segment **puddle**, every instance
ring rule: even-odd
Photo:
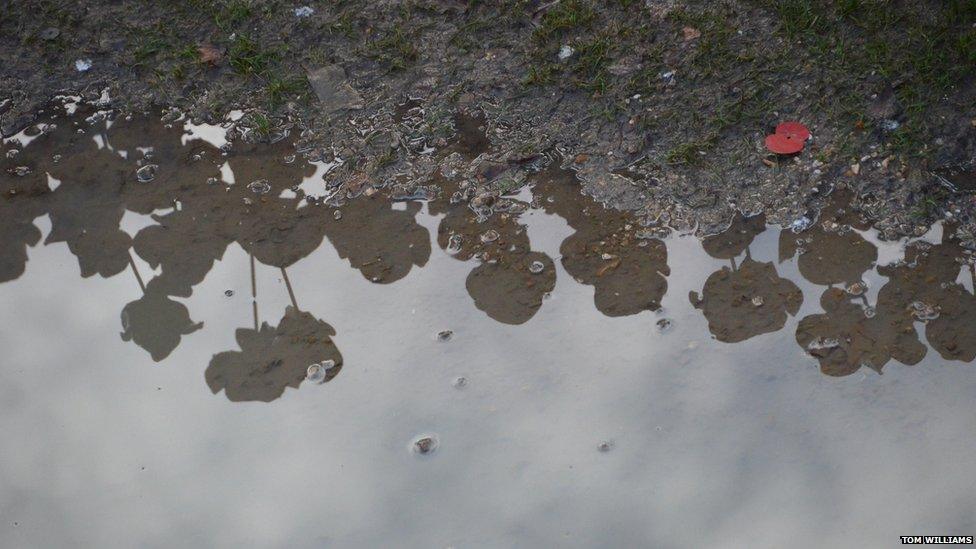
[[[915,241],[885,242],[847,207],[843,192],[802,232],[767,226],[761,217],[733,219],[727,232],[701,240],[649,225],[587,199],[556,155],[512,161],[534,168],[510,193],[462,199],[470,190],[461,178],[442,176],[423,192],[405,193],[357,184],[328,189],[321,166],[299,157],[288,139],[269,145],[227,144],[215,129],[143,118],[105,122],[59,117],[4,143],[0,160],[0,349],[0,423],[8,449],[0,460],[0,546],[114,545],[122,538],[147,546],[511,546],[555,543],[562,546],[787,545],[801,538],[839,544],[889,544],[906,532],[970,533],[976,528],[973,453],[976,335],[973,260],[942,227]],[[479,165],[477,157],[489,144],[477,118],[458,117],[465,135],[446,148],[468,159],[471,177],[505,177],[512,165]],[[327,188],[328,198],[305,196],[308,188]]]

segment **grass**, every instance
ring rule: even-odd
[[[268,79],[265,89],[270,103],[272,107],[278,107],[286,98],[300,96],[308,90],[307,79],[295,76],[284,77],[275,75]]]
[[[387,64],[394,70],[403,70],[415,62],[419,56],[419,51],[409,35],[400,24],[396,24],[380,38],[370,43],[368,47],[369,55],[375,59]]]
[[[533,36],[539,43],[547,43],[566,34],[571,31],[589,27],[596,21],[597,15],[596,11],[591,3],[585,0],[564,0],[547,11],[541,20],[540,26],[534,31]]]
[[[235,72],[241,75],[265,75],[268,70],[280,57],[277,51],[260,47],[258,43],[245,35],[238,35],[231,45],[228,51],[228,62]]]

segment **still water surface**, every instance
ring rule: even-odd
[[[0,433],[0,547],[207,547],[890,546],[907,534],[971,535],[976,529],[976,405],[976,315],[971,260],[940,225],[914,242],[884,242],[848,209],[842,191],[810,228],[798,233],[765,226],[761,218],[736,218],[727,233],[706,239],[656,232],[582,197],[571,173],[542,158],[522,189],[486,204],[450,200],[464,185],[443,174],[437,194],[363,190],[363,181],[328,186],[328,163],[294,156],[290,143],[218,147],[198,137],[208,129],[147,119],[83,122],[61,117],[46,134],[27,133],[4,143],[0,179]],[[305,378],[311,364],[323,364],[322,384]]]

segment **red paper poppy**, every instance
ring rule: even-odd
[[[805,141],[809,138],[811,134],[808,128],[801,123],[793,121],[780,123],[775,129],[775,133],[786,135],[792,139],[796,139],[801,141]]]
[[[802,140],[792,138],[786,134],[777,133],[766,136],[765,141],[767,149],[777,154],[794,154],[803,150],[804,144]]]

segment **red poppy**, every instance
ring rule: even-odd
[[[789,121],[779,124],[776,128],[775,133],[766,137],[765,142],[767,149],[777,154],[794,154],[803,150],[805,142],[811,135],[809,129],[804,125],[798,122]]]

